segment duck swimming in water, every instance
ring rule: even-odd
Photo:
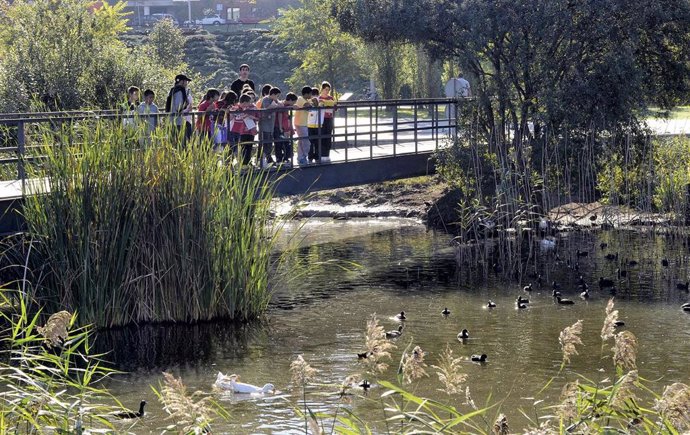
[[[527,284],[529,285],[524,286],[522,290],[526,292],[529,292],[533,290],[532,285],[532,283]]]
[[[476,362],[486,362],[487,358],[487,356],[486,354],[482,354],[480,355],[476,354],[471,356],[471,361]]]
[[[228,390],[240,394],[264,394],[273,393],[275,389],[274,385],[270,383],[265,384],[263,387],[260,387],[246,383],[238,382],[240,376],[234,375],[227,376],[218,371],[215,386],[224,390]]]
[[[447,307],[445,307],[441,314],[444,316],[446,316],[450,315],[450,312]]]
[[[565,305],[573,305],[574,303],[572,300],[568,299],[561,298],[560,296],[556,296],[558,304]]]
[[[561,295],[561,293],[555,290],[553,290],[552,295],[554,297],[560,297]]]
[[[681,308],[683,311],[690,312],[690,303],[683,303],[685,304],[681,305]]]
[[[395,319],[398,320],[402,321],[406,320],[406,316],[404,311],[401,311],[397,316],[396,314]]]
[[[457,339],[460,340],[464,340],[469,338],[469,332],[467,329],[463,329],[460,333],[457,334]]]
[[[401,336],[402,335],[403,327],[404,326],[400,325],[397,330],[387,331],[385,334],[386,338],[391,339],[397,338]]]
[[[139,418],[143,417],[145,413],[144,408],[147,403],[144,399],[140,403],[139,411],[135,412],[130,410],[118,411],[110,415],[113,417],[121,419],[130,419]]]
[[[530,302],[530,300],[519,295],[516,300],[516,303],[519,304],[523,303],[525,304],[529,304]]]

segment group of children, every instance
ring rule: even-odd
[[[262,87],[260,98],[256,96],[253,82],[247,78],[248,66],[242,65],[240,69],[240,78],[233,83],[230,90],[221,92],[217,89],[208,89],[204,97],[197,107],[196,122],[192,125],[192,100],[187,88],[191,79],[181,73],[175,79],[175,86],[171,89],[166,102],[166,112],[170,113],[171,124],[176,127],[175,131],[184,146],[195,132],[204,141],[212,142],[215,150],[222,151],[229,145],[232,154],[243,165],[251,165],[253,144],[258,142],[256,164],[265,169],[274,166],[291,167],[293,159],[293,140],[297,143],[297,160],[300,167],[313,162],[330,163],[331,138],[334,124],[335,100],[331,94],[331,84],[323,82],[320,89],[307,86],[303,87],[299,96],[289,91],[282,100],[282,90],[268,84]],[[158,108],[153,102],[155,94],[149,90],[144,91],[144,102],[137,104],[139,90],[133,86],[128,92],[128,112],[143,115],[158,114]],[[157,126],[157,116],[148,116],[150,132]]]

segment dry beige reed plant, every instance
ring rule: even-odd
[[[347,390],[348,390],[358,385],[362,380],[361,374],[351,374],[344,379],[340,386],[341,388],[340,394],[342,395],[346,394]]]
[[[666,387],[660,399],[656,400],[655,407],[659,414],[679,432],[690,433],[690,387],[682,383],[675,383]]]
[[[322,435],[323,431],[317,420],[311,415],[308,418],[308,425],[309,431],[311,435]]]
[[[409,384],[413,381],[428,375],[425,370],[426,364],[424,361],[425,353],[420,346],[415,346],[411,353],[405,353],[403,356],[402,367],[402,371],[404,382]]]
[[[391,341],[386,339],[385,330],[379,323],[375,312],[367,322],[367,328],[365,338],[365,346],[368,353],[368,357],[364,361],[367,365],[370,372],[375,373],[382,373],[388,368],[388,364],[382,361],[386,359],[391,359],[391,350],[395,349],[395,345]]]
[[[492,430],[493,435],[509,435],[510,431],[507,421],[507,417],[503,414],[499,414],[493,425]]]
[[[561,391],[560,402],[557,408],[557,413],[562,420],[567,421],[575,419],[578,414],[578,409],[577,405],[579,396],[579,383],[578,380],[566,383]]]
[[[449,344],[447,344],[446,348],[440,357],[438,365],[431,365],[435,370],[440,382],[443,384],[444,388],[438,390],[450,395],[457,394],[463,392],[462,385],[467,379],[467,375],[460,372],[460,369],[463,359],[459,357],[454,359],[453,355],[453,351]]]
[[[471,396],[469,386],[467,386],[465,390],[465,400],[464,404],[470,406],[473,410],[478,410],[478,408],[475,403]]]
[[[177,378],[173,375],[167,372],[163,372],[164,379],[160,394],[160,400],[163,402],[165,411],[169,414],[169,419],[173,420],[178,428],[184,433],[206,428],[212,419],[211,403],[212,398],[199,391],[189,394],[181,378]]]
[[[627,401],[636,400],[635,391],[637,388],[637,384],[639,379],[637,370],[632,370],[627,373],[619,380],[618,385],[614,387],[613,394],[610,401],[611,405],[614,409],[621,410],[628,408]]]
[[[72,314],[65,310],[52,314],[44,327],[38,327],[37,331],[46,339],[47,343],[50,347],[58,347],[68,338],[68,328],[72,318]]]
[[[571,356],[579,354],[578,353],[575,345],[581,345],[583,344],[580,338],[582,331],[583,324],[582,320],[578,320],[577,322],[570,326],[563,329],[560,334],[559,341],[561,345],[563,356],[563,364],[570,363]]]
[[[302,386],[307,384],[313,380],[316,375],[317,370],[311,367],[304,359],[302,355],[298,355],[290,364],[290,370],[292,377],[292,382],[296,385]]]
[[[618,320],[618,310],[614,310],[614,298],[611,298],[608,302],[605,310],[606,316],[602,329],[601,333],[601,337],[604,342],[614,337],[615,333],[615,325]]]
[[[615,343],[612,351],[614,352],[613,361],[616,368],[620,368],[624,370],[632,370],[636,369],[636,360],[638,345],[637,339],[633,333],[629,331],[623,331],[615,335]]]

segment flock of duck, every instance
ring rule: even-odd
[[[274,384],[268,383],[262,387],[241,382],[238,375],[228,375],[218,372],[214,385],[219,390],[242,394],[259,395],[275,393]],[[404,323],[407,319],[406,313],[402,311],[392,318],[402,323],[396,329],[384,332],[386,339],[394,340],[402,336],[404,329]],[[558,305],[574,305],[575,301],[562,297],[561,286],[555,281],[551,281],[551,294]],[[111,414],[114,418],[130,419],[143,417],[146,401],[142,400],[138,412],[127,410]],[[578,292],[581,299],[586,300],[590,297],[590,287],[580,274],[575,283]],[[628,276],[628,271],[621,267],[634,267],[638,265],[638,261],[625,259],[615,271],[616,276],[619,280]],[[597,283],[600,290],[608,289],[613,295],[616,291],[614,280],[600,276]],[[528,309],[530,302],[528,298],[518,295],[515,301],[516,309]],[[469,359],[473,362],[486,363],[488,358],[486,354],[472,354]],[[467,329],[463,329],[456,335],[459,341],[464,342],[470,338],[470,334]],[[530,277],[535,279],[538,288],[543,288],[545,284],[542,275],[533,273]],[[690,287],[690,282],[676,282],[676,290],[688,292]],[[574,262],[569,259],[565,262],[569,268],[579,273],[579,261]],[[618,252],[605,254],[604,258],[609,261],[617,261],[619,257]],[[523,292],[529,294],[534,290],[534,286],[532,282],[522,287]],[[358,386],[366,391],[372,386],[367,380],[363,380]],[[575,254],[576,258],[588,257],[589,253],[578,249]],[[498,305],[490,299],[486,305],[486,309],[494,309]],[[680,306],[684,312],[690,312],[690,302],[686,302]],[[666,257],[660,260],[662,267],[669,268],[670,262]],[[357,353],[358,359],[364,359],[370,356],[369,352]],[[445,318],[451,314],[450,310],[446,307],[440,312]],[[605,243],[601,243],[599,248],[603,251],[609,246]],[[626,324],[622,321],[617,321],[615,327],[621,327]],[[556,263],[562,263],[560,257],[556,255]],[[546,241],[555,245],[555,241],[545,239],[541,242]]]

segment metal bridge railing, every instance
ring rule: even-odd
[[[406,154],[429,153],[436,151],[451,139],[456,139],[458,114],[469,99],[431,99],[418,99],[340,102],[335,106],[334,127],[330,135],[319,134],[308,136],[320,148],[323,138],[330,137],[332,145],[331,152],[333,163],[390,157]],[[145,118],[157,116],[159,126],[164,127],[174,114],[164,113],[153,115],[135,115],[109,110],[89,111],[74,111],[22,113],[0,113],[0,181],[26,180],[26,165],[41,161],[43,157],[40,153],[42,146],[35,136],[41,130],[36,126],[58,129],[67,122],[108,120],[119,122],[128,118],[146,122]],[[325,107],[309,109],[284,108],[272,109],[256,109],[251,112],[258,117],[270,112],[287,112],[291,119],[298,110],[317,110],[319,119]],[[200,116],[209,116],[213,119],[218,113],[189,112],[193,127]],[[300,137],[295,134],[287,139],[294,149]],[[255,147],[261,147],[264,143],[259,135],[251,144]],[[298,167],[297,152],[292,153],[291,167]],[[187,146],[194,146],[200,142],[193,139]]]

